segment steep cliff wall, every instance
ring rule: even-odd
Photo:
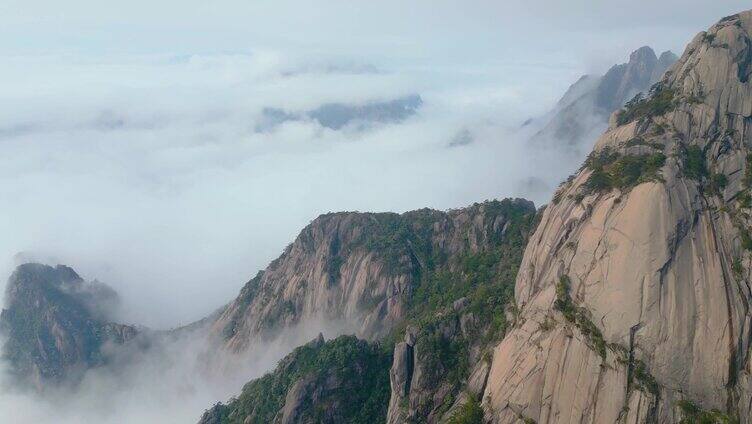
[[[539,423],[622,422],[675,422],[702,417],[736,418],[743,423],[751,422],[752,388],[750,384],[750,271],[751,266],[750,207],[752,120],[752,11],[725,18],[693,39],[681,58],[645,98],[636,98],[612,117],[611,124],[582,169],[560,188],[528,245],[516,283],[515,297],[522,314],[518,324],[496,348],[484,398],[487,416],[497,423],[515,422],[522,417]]]
[[[230,351],[241,352],[254,340],[273,337],[282,330],[312,320],[340,323],[348,330],[362,338],[373,340],[385,337],[414,311],[432,304],[434,308],[448,305],[461,296],[461,288],[446,282],[443,292],[434,292],[428,280],[440,270],[452,273],[463,265],[462,259],[497,255],[499,247],[513,243],[522,247],[536,210],[530,201],[519,200],[505,200],[477,204],[467,208],[443,212],[425,209],[403,214],[340,213],[323,215],[307,226],[283,254],[243,287],[239,295],[224,311],[212,326],[212,332]],[[416,304],[416,295],[424,301]]]

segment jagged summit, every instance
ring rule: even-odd
[[[280,331],[311,321],[323,319],[331,323],[341,323],[346,330],[369,340],[386,336],[407,314],[413,293],[424,283],[421,278],[439,268],[445,267],[464,256],[484,253],[500,244],[518,242],[522,232],[536,212],[533,203],[522,199],[506,199],[502,201],[490,201],[447,212],[423,209],[402,214],[342,212],[322,215],[305,228],[283,254],[244,286],[239,295],[222,313],[212,327],[212,331],[231,351],[242,351],[255,340],[272,337]]]
[[[637,94],[648,90],[651,85],[661,79],[666,70],[676,61],[677,57],[670,51],[663,52],[659,59],[652,48],[644,46],[631,53],[628,62],[612,66],[604,76],[585,75],[573,84],[559,101],[550,119],[531,140],[535,145],[546,146],[552,143],[559,145],[563,144],[576,149],[603,132],[607,125],[609,115],[623,106],[626,102]]]
[[[13,374],[20,380],[42,390],[62,383],[74,383],[86,369],[107,362],[101,348],[108,343],[121,344],[135,337],[137,331],[134,327],[110,323],[111,313],[118,303],[117,293],[103,283],[85,281],[71,268],[63,265],[51,266],[34,263],[19,265],[9,279],[6,291],[5,308],[0,315],[0,326],[6,341],[3,351],[3,357],[11,362]]]
[[[752,204],[752,85],[749,80],[752,57],[752,11],[725,18],[693,39],[680,59],[646,95],[636,97],[611,116],[610,125],[581,169],[555,194],[526,250],[516,282],[515,297],[521,312],[521,322],[496,348],[485,399],[494,423],[513,423],[521,417],[547,423],[590,422],[751,422],[752,368],[750,361],[752,239],[750,235]]]

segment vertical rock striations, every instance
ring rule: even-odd
[[[694,38],[681,58],[647,96],[638,96],[612,116],[611,124],[580,171],[560,188],[526,249],[515,287],[516,302],[522,313],[518,324],[496,348],[484,398],[489,417],[496,423],[511,423],[523,418],[542,423],[621,422],[631,423],[737,419],[742,423],[752,422],[752,366],[750,362],[750,271],[752,264],[751,214],[752,151],[752,11],[728,17]]]
[[[341,330],[369,340],[384,338],[411,314],[417,294],[426,300],[431,293],[425,280],[440,270],[453,271],[460,267],[462,258],[478,258],[497,253],[498,248],[512,242],[523,247],[535,210],[531,202],[518,199],[486,202],[466,208],[444,212],[426,209],[401,214],[385,213],[334,213],[321,216],[308,225],[283,254],[243,287],[239,295],[223,312],[212,326],[212,332],[230,351],[241,352],[255,340],[274,337],[282,330],[317,320],[335,325],[341,323]],[[432,302],[449,305],[463,294],[450,298],[447,292],[433,295]]]
[[[647,91],[652,84],[658,81],[677,58],[672,52],[666,51],[658,58],[650,47],[644,46],[631,53],[628,63],[615,65],[603,76],[586,75],[572,85],[558,103],[552,115],[544,126],[531,140],[535,145],[547,146],[551,144],[564,145],[574,149],[581,147],[602,132],[607,124],[609,115],[620,108],[630,99],[638,93]]]
[[[481,398],[490,365],[489,346],[502,337],[512,317],[508,306],[513,303],[514,282],[525,246],[539,215],[530,201],[508,200],[478,203],[467,208],[443,212],[424,209],[399,215],[350,213],[330,214],[317,218],[280,257],[242,289],[240,296],[228,306],[213,326],[212,332],[230,351],[241,352],[256,341],[277,336],[282,331],[320,318],[327,322],[348,322],[352,332],[390,349],[394,345],[394,361],[382,369],[392,388],[384,403],[387,423],[439,422],[467,409],[466,405],[476,406],[472,413],[481,412],[476,400]],[[319,390],[317,385],[307,385],[306,380],[294,386],[274,411],[290,410],[305,394]],[[228,416],[227,408],[219,407],[206,412],[204,422]],[[246,417],[263,402],[257,397],[247,397],[246,411],[235,416]],[[284,423],[286,412],[275,416]],[[248,422],[261,422],[257,416]],[[404,342],[392,343],[404,336]]]

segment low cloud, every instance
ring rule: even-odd
[[[199,333],[185,333],[174,336],[155,337],[148,349],[133,345],[111,352],[109,365],[87,371],[81,383],[74,388],[50,389],[42,395],[14,387],[5,361],[0,361],[0,422],[47,424],[75,424],[89,422],[108,424],[172,423],[180,424],[197,422],[204,411],[218,401],[225,401],[239,393],[244,383],[274,368],[277,362],[294,348],[309,341],[321,332],[328,339],[348,331],[343,323],[334,323],[321,320],[311,320],[303,325],[284,331],[275,341],[255,344],[241,356],[218,351]]]
[[[55,56],[6,58],[0,77],[14,82],[0,108],[0,197],[6,219],[0,222],[0,278],[7,279],[19,251],[46,262],[70,264],[87,279],[97,278],[114,287],[123,298],[125,321],[164,329],[201,318],[234,297],[244,281],[276,256],[312,218],[331,210],[402,211],[424,207],[452,208],[491,198],[522,195],[544,203],[553,187],[572,170],[557,160],[554,166],[540,166],[541,157],[530,157],[518,129],[521,121],[549,107],[538,80],[543,79],[564,87],[568,81],[548,69],[512,67],[503,72],[480,71],[473,68],[381,70],[377,72],[342,72],[337,60],[328,68],[316,60],[268,51],[248,55],[166,56],[118,56],[81,59]],[[310,119],[284,119],[261,133],[256,128],[270,108],[309,113]],[[329,125],[325,113],[335,105],[346,109],[337,125]],[[535,192],[527,192],[526,180],[533,175],[542,180]],[[472,134],[472,143],[453,149],[447,145],[468,138],[461,134]],[[342,124],[368,121],[373,125]]]

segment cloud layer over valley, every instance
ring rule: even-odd
[[[205,317],[235,298],[242,285],[281,253],[305,225],[320,214],[335,211],[405,211],[422,208],[451,209],[494,198],[523,197],[540,206],[548,202],[556,186],[579,167],[594,138],[579,148],[531,145],[529,141],[567,88],[584,74],[601,74],[644,44],[679,53],[697,29],[748,5],[735,0],[721,6],[698,1],[628,2],[629,10],[595,1],[553,2],[392,2],[229,2],[222,7],[198,2],[132,2],[122,11],[78,0],[69,3],[66,10],[40,2],[11,1],[0,9],[0,235],[0,291],[15,266],[26,261],[70,265],[87,280],[99,279],[114,288],[123,300],[117,322],[147,326],[156,331],[178,327]],[[265,372],[294,347],[323,331],[329,336],[343,332],[343,324],[316,321],[271,345],[259,345],[244,357],[233,375],[213,378],[203,373],[205,347],[188,337],[167,344],[112,374],[106,369],[90,372],[74,396],[50,396],[47,401],[0,388],[0,422],[193,422],[214,402],[237,393],[244,382]],[[0,366],[0,387],[7,380]]]
[[[102,57],[84,60],[52,56],[7,58],[2,72],[15,83],[6,94],[10,100],[0,107],[0,138],[5,154],[0,157],[0,196],[6,199],[0,251],[5,276],[17,260],[68,263],[87,276],[108,282],[121,293],[130,312],[124,320],[164,328],[200,318],[233,297],[243,282],[277,255],[304,225],[321,213],[340,210],[401,211],[429,206],[444,209],[502,196],[524,196],[542,202],[570,168],[542,166],[547,157],[526,153],[517,127],[527,118],[546,109],[546,90],[534,81],[548,81],[550,85],[564,87],[574,74],[537,68],[417,70],[373,69],[365,64],[318,63],[311,57],[292,57],[273,52],[185,57]],[[355,109],[355,119],[336,130],[305,114],[267,126],[268,110],[315,111],[332,104]],[[392,108],[413,108],[396,119],[384,119],[383,113],[366,113],[375,101]]]

